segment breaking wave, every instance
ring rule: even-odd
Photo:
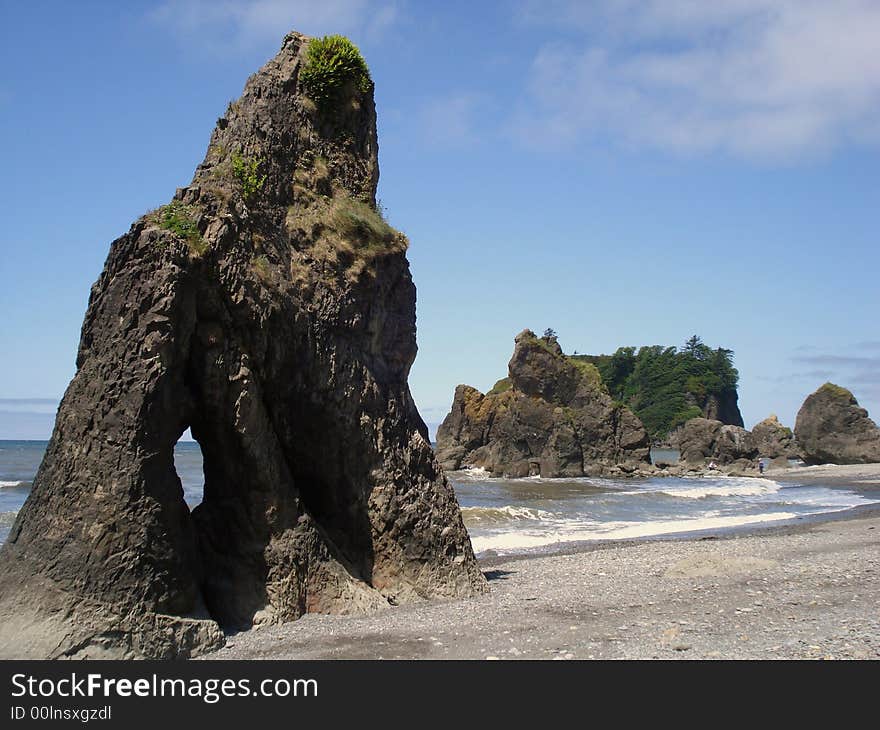
[[[502,533],[479,535],[472,535],[471,539],[474,550],[478,554],[487,551],[506,552],[574,542],[597,540],[618,540],[642,538],[712,529],[727,528],[752,524],[781,521],[795,518],[798,514],[791,512],[774,512],[756,515],[713,517],[647,522],[608,522],[600,524],[577,526],[573,524],[568,528],[526,532],[511,531]]]
[[[554,518],[553,514],[543,510],[521,506],[505,506],[501,507],[463,507],[461,511],[466,526],[485,526],[491,524],[501,524],[513,521],[531,520],[536,521],[548,521]]]
[[[660,493],[675,497],[681,497],[689,499],[701,499],[709,497],[737,497],[760,496],[776,493],[781,489],[781,485],[774,481],[765,479],[731,477],[719,479],[714,483],[706,484],[704,480],[697,484],[657,490]]]
[[[30,486],[30,481],[0,481],[0,488],[13,488],[17,487]]]
[[[482,467],[467,467],[453,473],[456,479],[465,480],[481,481],[491,479],[491,473]]]

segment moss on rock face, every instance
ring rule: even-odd
[[[199,256],[207,249],[207,245],[200,232],[195,219],[196,213],[193,208],[184,204],[178,200],[173,200],[172,202],[159,208],[152,214],[154,222],[159,227],[172,233],[185,241],[193,254]]]
[[[850,401],[855,399],[852,392],[847,389],[827,381],[826,383],[819,388],[819,392],[823,393],[829,396]]]
[[[512,382],[510,378],[506,377],[497,381],[491,390],[486,395],[499,395],[510,390],[512,386]]]
[[[599,370],[594,364],[568,355],[567,359],[591,385],[592,387],[607,393],[607,389],[604,385]]]

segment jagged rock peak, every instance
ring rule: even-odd
[[[374,210],[378,174],[375,108],[368,76],[316,102],[303,92],[302,75],[309,61],[307,37],[288,34],[279,54],[248,80],[242,95],[217,122],[204,162],[169,204],[144,216],[113,243],[103,272],[91,291],[73,380],[62,401],[44,461],[0,555],[0,657],[169,657],[194,655],[222,645],[224,629],[291,620],[307,612],[357,613],[432,596],[462,596],[485,590],[452,489],[439,469],[406,382],[415,354],[415,292],[405,254],[406,240]],[[188,426],[202,447],[205,478],[203,501],[192,510],[186,505],[173,462],[173,446]]]
[[[470,386],[460,385],[456,388],[452,409],[437,432],[437,454],[444,468],[455,470],[467,466],[482,467],[493,473],[516,477],[538,474],[545,477],[608,473],[629,473],[649,463],[648,437],[640,421],[626,407],[614,403],[604,388],[595,366],[566,356],[554,337],[537,337],[531,330],[525,330],[515,337],[514,353],[508,365],[508,377],[501,380],[485,395]]]

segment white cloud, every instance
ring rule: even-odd
[[[880,343],[873,341],[864,341],[829,353],[813,346],[803,346],[795,350],[798,354],[791,357],[792,362],[801,365],[814,366],[816,370],[793,373],[787,376],[791,379],[805,379],[820,384],[828,380],[853,390],[861,405],[871,411],[876,411],[875,407],[880,400],[880,357],[873,352],[880,349]],[[812,354],[801,354],[807,352]]]
[[[393,0],[165,0],[152,14],[152,18],[185,40],[218,50],[253,47],[267,42],[279,43],[285,33],[295,30],[312,35],[340,33],[366,38],[375,37],[396,21],[398,4]]]
[[[532,62],[528,84],[528,102],[517,117],[517,130],[526,137],[553,135],[564,144],[592,137],[609,137],[623,142],[693,153],[715,151],[761,157],[792,157],[830,149],[849,142],[877,142],[880,117],[880,3],[875,0],[628,0],[598,0],[592,3],[554,0],[540,3],[526,2],[519,8],[521,22],[563,28],[567,41],[543,45]]]

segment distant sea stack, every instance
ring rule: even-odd
[[[690,465],[705,466],[712,463],[719,467],[723,466],[741,470],[754,468],[754,461],[759,455],[759,450],[752,433],[741,427],[722,423],[715,419],[695,418],[686,422],[676,435],[676,444],[680,451],[682,461]]]
[[[515,339],[515,349],[508,366],[508,377],[500,381],[485,395],[467,385],[457,386],[452,409],[437,432],[437,456],[445,468],[453,470],[467,466],[483,468],[494,474],[515,477],[534,475],[549,477],[628,473],[649,465],[649,438],[639,419],[626,407],[613,401],[604,386],[594,365],[565,355],[554,336],[537,337],[531,330],[523,330]]]
[[[782,425],[775,414],[772,415],[755,425],[751,432],[760,455],[772,459],[794,459],[800,457],[800,452],[791,429]]]
[[[223,645],[223,629],[292,620],[307,612],[359,613],[427,597],[472,595],[485,589],[453,491],[438,466],[406,381],[416,353],[415,292],[405,252],[408,241],[384,221],[375,204],[378,169],[373,83],[357,49],[340,37],[312,41],[294,32],[285,38],[280,53],[248,80],[243,94],[217,122],[203,163],[169,204],[143,216],[112,245],[103,273],[91,291],[77,358],[77,372],[64,396],[45,458],[0,556],[0,656],[7,658],[174,657],[195,655]],[[204,500],[190,512],[174,467],[172,447],[188,426],[202,447],[205,476]]]
[[[798,413],[795,426],[795,437],[803,453],[804,460],[809,464],[833,463],[841,464],[880,463],[880,431],[865,409],[861,408],[850,390],[828,382],[807,398]]]

